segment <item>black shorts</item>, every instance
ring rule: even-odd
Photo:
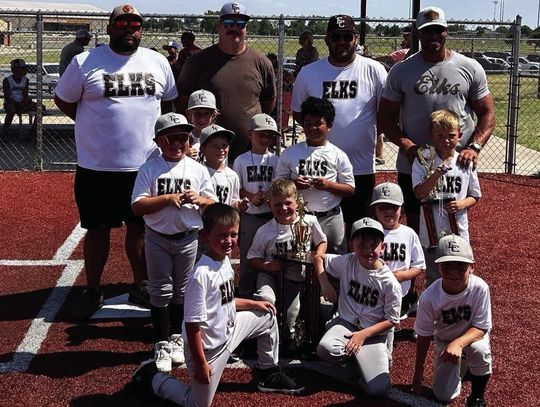
[[[398,183],[402,190],[404,197],[404,204],[403,206],[405,213],[409,213],[420,214],[420,201],[416,197],[414,193],[412,183],[412,179],[411,175],[403,173],[398,172]]]
[[[137,173],[136,171],[128,172],[111,172],[90,170],[77,166],[76,170],[74,188],[76,202],[82,227],[86,229],[113,228],[121,227],[124,223],[134,223],[144,225],[144,218],[133,215],[131,204],[131,198]]]
[[[341,206],[343,212],[344,220],[349,229],[355,221],[367,216],[368,216],[372,194],[375,184],[375,174],[369,174],[365,175],[354,175],[355,183],[355,192],[353,196],[342,199]]]

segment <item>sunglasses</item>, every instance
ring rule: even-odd
[[[352,41],[354,37],[354,34],[351,32],[346,32],[344,33],[335,33],[330,35],[330,40],[335,43],[339,42],[341,38],[343,41],[348,43]]]
[[[127,28],[128,26],[132,29],[136,31],[140,30],[142,26],[142,22],[138,21],[118,20],[113,23],[116,28],[123,29]]]
[[[222,23],[225,28],[231,28],[234,26],[235,26],[240,29],[244,29],[246,27],[247,23],[247,21],[243,20],[238,20],[228,19],[224,19],[226,20],[222,20]]]
[[[188,133],[173,133],[165,136],[161,136],[165,142],[169,145],[174,143],[177,142],[183,143],[188,141],[189,135]]]

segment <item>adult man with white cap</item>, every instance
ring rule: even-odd
[[[237,135],[228,154],[231,162],[240,154],[248,150],[248,134],[251,118],[258,113],[271,113],[275,104],[276,93],[273,67],[268,59],[263,55],[246,45],[247,25],[250,18],[244,5],[236,2],[224,4],[220,10],[217,30],[219,37],[218,43],[191,56],[184,64],[178,82],[179,97],[177,111],[185,112],[190,93],[199,89],[207,89],[217,97],[217,107],[221,111],[216,123],[232,131]]]
[[[84,52],[84,46],[87,46],[92,36],[87,29],[80,29],[76,31],[76,32],[74,41],[70,43],[63,47],[61,52],[59,66],[59,73],[61,77],[71,60],[74,56]]]
[[[158,149],[153,141],[154,125],[160,114],[160,100],[175,100],[177,93],[174,78],[169,63],[163,55],[146,48],[139,47],[141,39],[143,18],[136,8],[127,3],[113,8],[106,31],[110,37],[109,44],[95,48],[74,57],[55,89],[55,103],[67,115],[75,121],[75,137],[77,152],[77,166],[75,178],[75,195],[82,227],[88,230],[84,242],[84,254],[87,288],[74,308],[73,315],[75,319],[86,319],[103,305],[103,294],[100,288],[100,281],[109,253],[111,228],[117,228],[126,225],[125,249],[132,269],[135,285],[130,296],[131,300],[144,301],[142,287],[146,272],[143,254],[144,238],[144,223],[141,217],[135,216],[131,209],[131,195],[138,169]]]
[[[411,167],[419,147],[424,144],[429,144],[429,117],[432,112],[441,108],[450,109],[459,115],[462,134],[458,147],[459,155],[458,164],[462,166],[477,165],[479,153],[493,132],[495,124],[495,118],[493,98],[489,91],[485,72],[478,62],[446,48],[445,43],[448,36],[448,26],[443,9],[435,7],[426,7],[419,12],[416,23],[417,34],[421,44],[421,50],[390,69],[379,107],[378,128],[391,141],[400,148],[397,163],[398,181],[403,191],[405,199],[404,205],[408,225],[418,231],[420,206],[412,191]],[[475,124],[474,115],[478,118]]]

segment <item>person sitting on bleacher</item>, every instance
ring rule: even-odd
[[[4,108],[6,112],[3,128],[3,135],[7,136],[11,124],[16,113],[19,117],[24,113],[31,111],[36,111],[36,103],[31,100],[28,95],[29,83],[29,79],[26,77],[27,73],[27,66],[25,61],[20,58],[10,61],[12,75],[5,77],[3,81]]]

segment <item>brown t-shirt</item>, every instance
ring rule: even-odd
[[[180,95],[189,96],[193,91],[204,89],[212,92],[216,97],[217,106],[220,112],[216,123],[232,131],[237,135],[231,144],[229,155],[231,163],[240,154],[248,150],[249,139],[248,134],[250,120],[252,116],[261,112],[261,106],[260,101],[268,101],[273,99],[276,95],[274,71],[270,61],[263,55],[249,48],[239,55],[229,55],[220,50],[216,44],[191,56],[184,65],[177,84]]]

